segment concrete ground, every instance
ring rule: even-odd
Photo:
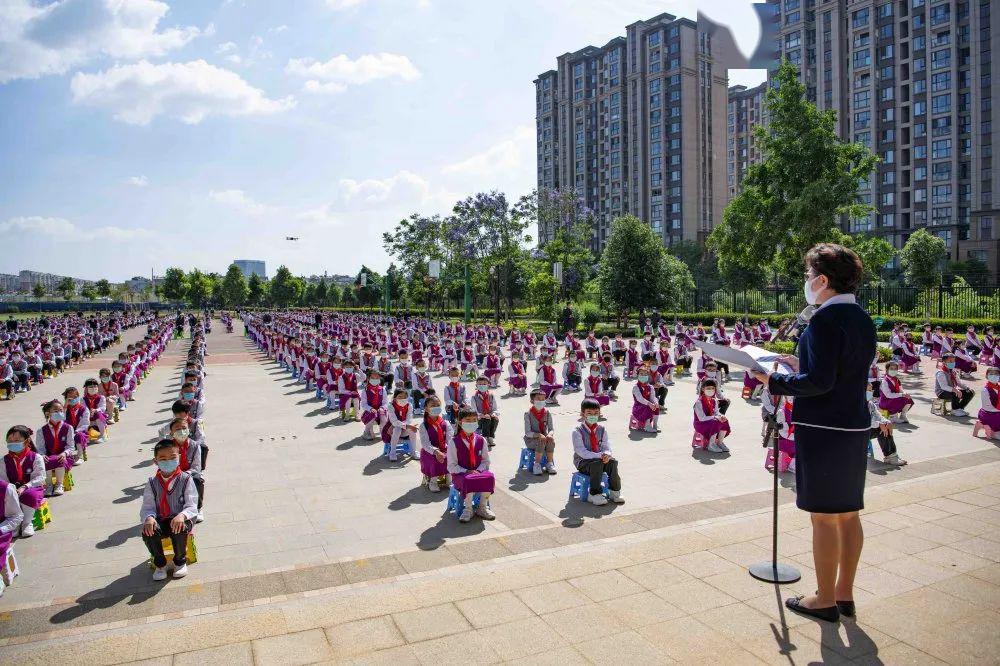
[[[341,661],[385,648],[376,658],[448,662],[460,645],[476,661],[604,656],[609,648],[653,663],[729,657],[735,662],[879,659],[920,657],[967,664],[986,647],[997,655],[996,629],[1000,552],[1000,448],[971,436],[972,419],[944,419],[929,414],[929,379],[903,379],[918,403],[897,439],[906,468],[871,464],[865,524],[869,539],[859,583],[862,620],[827,630],[796,617],[780,618],[775,589],[748,578],[744,565],[767,557],[771,478],[762,468],[759,407],[740,400],[738,380],[727,385],[733,429],[729,456],[693,452],[690,446],[694,380],[682,377],[671,390],[659,436],[627,434],[628,395],[605,411],[628,503],[600,508],[568,499],[571,430],[582,395],[565,395],[555,410],[560,474],[542,479],[517,471],[525,398],[501,398],[502,420],[493,457],[499,488],[493,503],[498,520],[462,525],[445,512],[446,496],[421,489],[417,461],[391,464],[381,456],[382,445],[363,441],[359,424],[344,424],[238,334],[226,335],[218,324],[210,337],[206,385],[209,455],[204,523],[196,529],[199,558],[186,579],[153,585],[136,523],[142,482],[151,474],[150,446],[174,399],[186,341],[173,342],[105,444],[93,447],[90,461],[73,470],[79,487],[52,502],[54,524],[15,546],[22,573],[0,602],[0,659],[20,663],[72,654],[79,663],[112,663],[210,648],[212,653],[177,655],[176,662],[214,656],[230,661]],[[792,490],[782,487],[782,554],[804,570],[801,591],[812,591],[805,516],[791,508]],[[0,405],[0,425],[41,423],[39,405],[50,384]],[[76,369],[52,383],[52,395],[96,372]],[[601,638],[596,652],[586,644]],[[958,622],[963,632],[945,631]]]

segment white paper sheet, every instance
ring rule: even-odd
[[[720,345],[710,342],[694,341],[695,346],[701,349],[712,358],[757,372],[769,373],[773,371],[772,366],[781,354],[751,345],[738,348]],[[778,372],[785,373],[791,373],[792,369],[783,364],[779,366]]]

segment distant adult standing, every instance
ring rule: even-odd
[[[808,303],[818,307],[798,340],[799,357],[785,356],[780,360],[793,369],[794,375],[754,373],[767,384],[770,394],[795,396],[792,414],[796,444],[796,506],[810,513],[813,531],[813,553],[818,587],[817,594],[786,599],[785,606],[798,613],[834,623],[842,615],[854,617],[853,584],[863,545],[863,531],[859,513],[863,507],[870,416],[866,402],[867,374],[876,352],[876,331],[870,316],[856,303],[855,294],[864,271],[860,260],[853,251],[837,244],[818,244],[807,253],[804,291]]]
[[[659,308],[654,308],[651,316],[651,320],[652,326],[654,331],[658,330],[662,317],[658,309]]]
[[[16,332],[18,327],[17,322],[13,316],[14,315],[9,315],[7,320],[5,323],[7,330],[11,332]]]
[[[567,332],[574,329],[574,312],[568,300],[567,302],[566,300],[562,314],[563,332]]]

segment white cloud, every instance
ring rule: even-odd
[[[113,226],[81,229],[64,218],[33,216],[12,218],[4,222],[0,222],[0,234],[9,234],[21,237],[28,235],[41,235],[50,237],[54,240],[59,241],[72,242],[93,240],[112,241],[117,242],[149,237],[153,235],[151,231],[141,228],[129,229]]]
[[[460,174],[474,176],[488,176],[499,171],[511,171],[523,168],[528,161],[534,161],[536,155],[535,150],[535,127],[528,125],[524,125],[517,128],[512,135],[491,146],[485,150],[462,161],[445,166],[441,172],[448,174]]]
[[[326,0],[327,6],[334,10],[339,11],[354,8],[363,4],[368,0]]]
[[[19,78],[31,79],[52,74],[60,74],[102,56],[118,59],[132,59],[163,55],[184,46],[199,35],[215,33],[213,25],[203,31],[193,26],[158,30],[158,25],[169,10],[169,5],[159,0],[60,0],[43,6],[30,0],[3,0],[0,4],[0,84]]]
[[[367,179],[363,180],[343,179],[339,181],[339,192],[344,203],[348,205],[359,205],[368,206],[384,203],[388,201],[412,201],[419,204],[426,200],[430,192],[430,185],[425,179],[418,175],[409,171],[403,170],[393,176],[383,179]]]
[[[286,31],[290,28],[286,24],[282,24],[268,29],[268,33],[281,33]]]
[[[235,43],[231,41],[226,42],[218,45],[214,52],[217,54],[225,54],[235,50],[237,47]]]
[[[216,202],[224,205],[249,215],[258,216],[266,214],[273,211],[273,207],[267,205],[256,201],[247,195],[243,189],[229,189],[219,191],[213,190],[209,192],[209,198]]]
[[[140,175],[138,176],[132,176],[125,180],[126,184],[137,187],[146,187],[149,183],[148,178],[144,175]]]
[[[293,59],[288,62],[285,69],[286,73],[308,79],[304,87],[306,91],[317,93],[342,93],[349,85],[360,85],[376,80],[390,78],[397,78],[407,81],[412,81],[420,78],[421,74],[407,56],[387,53],[363,55],[354,60],[343,54],[336,56],[325,62],[320,62],[311,58]]]
[[[295,105],[294,98],[270,99],[259,89],[255,88],[234,72],[211,65],[203,60],[180,63],[153,64],[144,60],[134,64],[116,66],[96,74],[76,73],[71,82],[74,103],[108,109],[113,112],[116,119],[129,124],[148,125],[158,114],[176,118],[187,124],[197,124],[209,115],[238,116],[275,114],[291,108]]]

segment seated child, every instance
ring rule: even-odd
[[[616,365],[623,365],[627,349],[626,343],[619,332],[611,344],[612,353]]]
[[[108,405],[104,396],[99,391],[99,386],[96,379],[87,379],[84,383],[84,392],[83,401],[85,409],[89,412],[89,420],[91,427],[96,427],[99,433],[99,438],[96,443],[104,443],[108,420]]]
[[[444,404],[447,420],[453,424],[457,424],[460,410],[468,408],[469,404],[466,397],[466,387],[460,383],[461,372],[458,367],[452,366],[448,371],[449,383],[446,385],[444,393]]]
[[[707,378],[699,386],[699,397],[694,406],[694,428],[697,434],[701,435],[702,448],[714,453],[729,452],[728,448],[724,442],[725,438],[731,431],[727,418],[720,410],[717,400],[717,385],[716,380]]]
[[[650,369],[645,366],[639,366],[637,382],[633,387],[632,394],[634,402],[629,423],[629,430],[635,430],[642,429],[647,432],[657,433],[657,424],[659,413],[659,406],[655,399],[654,388],[650,383]]]
[[[413,387],[410,393],[410,398],[414,405],[415,409],[414,416],[422,416],[424,413],[426,396],[434,391],[432,378],[428,371],[427,363],[426,359],[422,358],[415,362],[415,371],[413,379]]]
[[[973,390],[960,381],[956,367],[954,354],[946,352],[942,354],[940,367],[936,373],[935,382],[935,393],[938,399],[946,400],[951,402],[953,416],[963,417],[968,415],[964,408],[970,403],[974,395]]]
[[[608,433],[605,427],[599,424],[600,418],[600,404],[592,400],[584,399],[581,406],[581,424],[572,431],[572,442],[574,453],[573,463],[577,471],[589,477],[590,481],[588,502],[598,506],[607,504],[608,500],[602,490],[603,475],[607,473],[610,501],[621,505],[625,501],[621,494],[621,481],[618,469],[618,462],[613,456]]]
[[[795,450],[794,433],[795,427],[792,421],[792,398],[788,396],[779,396],[775,412],[777,431],[779,466],[779,472],[795,472]],[[769,470],[773,470],[773,451],[769,450],[765,467]]]
[[[486,520],[492,520],[496,517],[489,505],[489,499],[495,488],[495,479],[493,473],[489,471],[490,466],[489,449],[483,437],[476,432],[479,426],[477,411],[464,406],[458,413],[459,429],[447,448],[447,467],[452,479],[453,486],[462,498],[464,508],[459,519],[463,523],[471,521],[474,513]],[[474,503],[477,495],[479,500],[477,508]]]
[[[385,410],[387,417],[381,430],[382,442],[390,444],[389,455],[389,462],[397,462],[399,445],[402,440],[410,441],[411,434],[416,432],[418,426],[410,423],[412,415],[412,407],[409,401],[408,391],[400,386],[393,391],[393,400],[390,409]],[[411,441],[411,456],[414,449]]]
[[[61,394],[65,401],[65,420],[74,430],[75,444],[81,455],[74,460],[73,464],[78,466],[81,462],[89,441],[89,431],[90,425],[89,412],[82,403],[78,390],[74,387],[69,387]]]
[[[642,361],[637,347],[637,343],[635,339],[631,339],[628,344],[628,348],[626,354],[626,366],[624,376],[627,379],[634,377]]]
[[[387,418],[386,403],[388,402],[386,388],[381,386],[382,376],[377,369],[370,369],[369,378],[364,391],[361,392],[360,404],[361,410],[361,420],[365,427],[364,435],[365,439],[372,440],[376,439],[376,435],[385,425]]]
[[[582,351],[579,355],[574,352],[565,363],[563,369],[563,378],[566,388],[576,391],[580,390],[582,382],[582,376],[583,356]]]
[[[601,371],[602,385],[604,389],[612,400],[617,400],[616,390],[621,380],[616,371],[611,354],[605,353],[599,366]]]
[[[516,395],[523,394],[527,389],[526,367],[522,361],[520,353],[515,351],[512,355],[510,364],[508,368],[508,381],[510,392]]]
[[[882,380],[880,387],[879,408],[887,411],[894,422],[908,423],[907,413],[912,407],[915,401],[901,387],[901,383],[898,377],[899,365],[897,361],[891,360],[886,363],[886,373]]]
[[[16,487],[12,484],[0,479],[0,499],[3,503],[3,514],[0,523],[0,554],[3,558],[4,568],[6,568],[8,550],[15,536],[21,533],[24,518],[21,510]]]
[[[662,383],[666,386],[672,386],[674,382],[670,375],[676,366],[670,348],[670,343],[662,340],[659,344],[659,351],[654,354],[653,364],[657,373],[661,378]]]
[[[546,472],[550,474],[555,474],[554,451],[553,421],[552,416],[546,409],[545,391],[536,388],[531,394],[532,406],[524,415],[525,447],[532,449],[535,453],[534,463],[532,473],[537,476]],[[544,457],[546,466],[541,465]]]
[[[495,436],[499,421],[499,406],[495,397],[490,391],[490,382],[484,375],[476,380],[476,390],[472,398],[472,407],[476,410],[479,421],[479,432],[486,440],[490,448],[495,446]]]
[[[355,370],[355,362],[347,358],[343,363],[343,371],[337,380],[336,390],[338,397],[338,402],[342,421],[347,421],[350,413],[356,421],[361,410],[360,394],[358,385],[359,375]],[[332,402],[328,394],[328,408],[332,408]]]
[[[878,355],[877,352],[870,366],[868,377],[869,386],[876,397],[880,396],[882,380],[878,363]]]
[[[113,381],[110,368],[101,368],[99,375],[99,391],[105,398],[107,407],[111,410],[114,422],[118,423],[119,411],[125,408],[125,401],[120,391],[120,388],[117,383]]]
[[[869,389],[866,394],[871,421],[871,428],[869,432],[869,439],[876,438],[883,453],[885,464],[900,466],[906,465],[907,461],[901,459],[898,455],[893,435],[893,426],[891,421],[882,415],[873,391]]]
[[[17,425],[10,428],[6,434],[7,453],[0,468],[0,481],[8,483],[15,489],[24,519],[20,529],[20,536],[26,538],[34,535],[33,519],[35,511],[43,503],[45,495],[45,468],[43,456],[34,452],[31,441],[32,432],[27,426]]]
[[[498,388],[499,377],[502,373],[503,359],[500,355],[497,347],[494,343],[489,346],[488,353],[485,358],[485,368],[483,374],[487,377],[491,388]]]
[[[447,485],[447,453],[448,443],[454,439],[454,427],[443,418],[443,411],[440,398],[435,395],[429,395],[424,402],[425,410],[423,421],[418,430],[420,445],[420,465],[422,474],[430,492],[436,493],[440,491],[442,485]]]
[[[204,520],[202,510],[204,494],[204,484],[202,464],[202,446],[201,441],[193,436],[187,416],[182,416],[173,420],[169,425],[169,438],[177,445],[179,453],[180,469],[184,472],[190,473],[197,491],[197,507],[198,511],[194,519],[197,524]]]
[[[990,438],[996,438],[1000,433],[1000,369],[990,367],[986,372],[986,383],[981,390],[981,407],[977,416],[978,421],[987,429],[987,433]]]
[[[6,400],[12,400],[15,394],[14,389],[14,382],[15,380],[12,366],[7,360],[6,351],[0,346],[0,396]]]
[[[585,398],[593,399],[603,406],[610,404],[610,397],[605,390],[603,384],[601,366],[597,363],[591,363],[589,370],[589,374],[584,383]]]
[[[191,382],[185,382],[182,386],[180,395],[180,399],[190,406],[190,417],[199,421],[204,418],[205,400],[198,394],[196,385]]]
[[[399,388],[406,389],[408,396],[413,387],[413,376],[414,372],[410,362],[409,353],[404,350],[400,350],[398,354],[398,359],[396,367],[394,371],[394,385]]]
[[[553,356],[545,354],[539,356],[541,363],[533,386],[538,388],[545,392],[549,404],[558,404],[557,400],[557,396],[564,386],[557,383],[556,372],[553,366]]]
[[[161,581],[167,578],[167,563],[162,543],[164,536],[171,539],[173,550],[174,578],[183,577],[187,572],[187,539],[193,527],[192,521],[197,515],[197,490],[191,474],[181,470],[179,446],[172,440],[163,439],[154,446],[154,459],[158,469],[145,485],[140,513],[141,531],[143,540],[153,560],[154,569],[153,580]]]
[[[975,357],[968,352],[965,347],[966,343],[963,341],[958,341],[955,346],[954,352],[956,365],[961,377],[965,379],[972,379],[972,375],[977,371],[978,367]]]

